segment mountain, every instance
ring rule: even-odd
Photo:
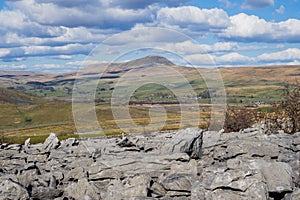
[[[175,64],[171,62],[171,61],[164,57],[156,55],[150,55],[148,56],[134,60],[122,63],[121,64],[120,66],[123,67],[134,67],[149,66],[157,64],[171,66],[175,65]]]

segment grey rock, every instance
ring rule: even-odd
[[[43,144],[43,149],[47,151],[50,151],[51,149],[55,149],[59,147],[60,146],[60,142],[55,133],[51,133],[48,137]]]
[[[167,193],[166,189],[159,183],[158,182],[154,182],[151,186],[150,190],[151,194],[151,196],[156,197],[156,198],[159,197],[165,196]]]
[[[202,147],[202,142],[203,132],[201,129],[193,128],[183,130],[179,131],[175,134],[173,134],[170,138],[166,139],[166,141],[163,146],[161,151],[162,153],[166,152],[177,153],[187,153],[191,158],[198,159],[201,157]]]
[[[76,168],[71,170],[65,174],[65,179],[71,181],[76,181],[80,179],[87,178],[87,173],[83,167],[78,167]]]
[[[164,187],[166,190],[171,191],[186,191],[190,192],[192,187],[192,185],[194,181],[195,180],[193,176],[189,174],[172,174],[168,176],[162,181],[163,188]]]
[[[20,184],[10,179],[8,179],[1,182],[0,187],[0,195],[1,199],[14,199],[25,200],[29,199],[29,195],[26,189]]]
[[[54,189],[56,188],[40,187],[36,187],[38,188],[33,188],[33,190],[31,194],[32,199],[33,198],[40,199],[54,199],[54,198],[62,196],[63,192],[62,190]]]
[[[27,139],[26,139],[24,143],[24,147],[29,147],[30,145],[30,140],[32,139],[29,138]]]
[[[300,190],[298,187],[291,195],[291,200],[299,200],[300,198]]]
[[[69,138],[63,141],[60,141],[60,145],[59,148],[65,149],[69,147],[71,147],[78,146],[79,144],[79,140],[75,138]]]
[[[261,171],[265,178],[268,187],[268,191],[272,193],[288,193],[293,191],[293,187],[292,174],[293,173],[292,169],[288,164],[281,162],[270,163],[263,160],[256,160],[252,162],[251,161],[250,165],[253,169],[257,169]]]
[[[125,136],[122,140],[117,143],[118,146],[123,147],[136,147],[136,145],[127,138]]]
[[[1,143],[0,150],[0,199],[54,199],[58,200],[73,199],[176,199],[182,200],[189,199],[211,200],[218,199],[263,199],[268,200],[277,199],[292,200],[299,199],[300,175],[300,132],[293,135],[282,133],[270,135],[264,135],[260,125],[237,133],[229,133],[210,131],[204,132],[197,128],[174,131],[144,134],[128,134],[122,139],[118,137],[81,138],[77,139],[73,138],[60,142],[55,134],[51,134],[43,144],[10,145]]]
[[[68,197],[69,198],[73,198],[77,200],[77,199],[96,200],[100,199],[99,194],[96,192],[98,191],[96,187],[91,183],[89,183],[87,179],[81,179],[76,182],[72,183],[65,188],[64,192],[64,196]]]

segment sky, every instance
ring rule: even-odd
[[[78,69],[84,60],[92,63],[107,62],[114,60],[122,61],[147,55],[150,52],[136,50],[137,53],[130,53],[131,56],[120,56],[122,48],[130,52],[134,49],[159,46],[161,50],[173,48],[180,58],[196,66],[252,66],[275,65],[300,65],[300,0],[213,0],[150,0],[61,0],[0,0],[0,70],[15,70],[38,71],[61,73]],[[102,53],[100,59],[90,56],[95,48]],[[109,40],[109,50],[102,44]],[[180,64],[180,60],[172,57],[173,62]],[[208,54],[214,64],[205,58]],[[176,37],[181,33],[186,37]],[[172,34],[173,30],[179,34]]]

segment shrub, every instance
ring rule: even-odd
[[[244,107],[233,107],[227,106],[227,109],[225,117],[224,130],[226,132],[236,132],[241,130],[247,128],[251,127],[255,122],[255,115],[253,111]]]
[[[283,93],[283,100],[273,104],[273,108],[274,112],[266,114],[265,119],[265,123],[266,127],[265,129],[266,133],[274,133],[279,131],[277,130],[282,130],[286,133],[290,133],[291,134],[300,131],[300,86],[299,81],[298,83],[297,80],[295,85],[286,85],[283,90],[282,95]]]

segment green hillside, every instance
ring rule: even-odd
[[[28,94],[14,90],[4,88],[0,88],[0,103],[3,104],[11,104],[24,105],[28,105],[40,103],[45,102],[45,100],[41,98]]]

